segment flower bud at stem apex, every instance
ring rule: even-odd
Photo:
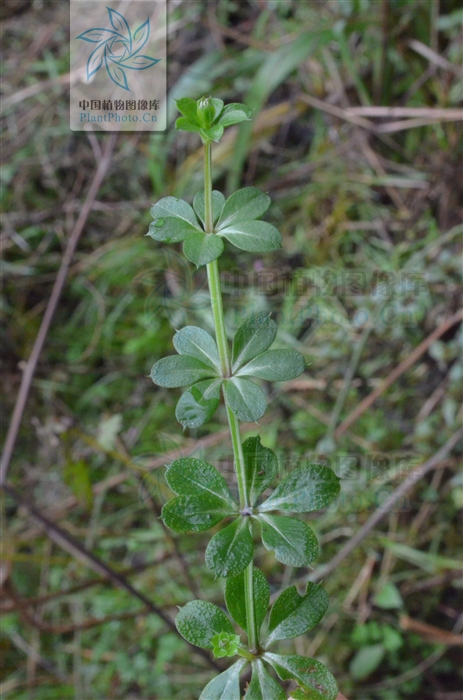
[[[198,106],[197,111],[199,117],[205,128],[210,128],[213,122],[215,114],[215,110],[211,97],[206,98],[202,97],[198,102]]]

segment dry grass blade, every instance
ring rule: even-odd
[[[328,103],[310,95],[304,94],[299,97],[303,102],[315,108],[330,114],[343,120],[371,131],[375,131],[376,126],[362,115],[357,113],[352,108],[346,108],[344,109]],[[369,116],[366,113],[365,116]]]
[[[406,478],[389,496],[380,507],[378,507],[357,532],[339,551],[337,555],[326,565],[317,570],[309,577],[311,581],[316,581],[320,580],[334,571],[340,564],[367,536],[371,531],[407,492],[430,471],[438,466],[450,453],[456,446],[463,437],[463,427],[451,436],[443,446],[429,459],[421,465],[410,472]]]
[[[36,508],[18,493],[8,484],[3,484],[3,490],[20,505],[26,509],[32,518],[38,522],[45,530],[48,536],[57,544],[94,571],[105,578],[109,578],[115,585],[124,589],[134,597],[140,601],[153,613],[160,617],[163,621],[174,633],[178,634],[175,624],[163,610],[155,605],[143,594],[133,587],[127,579],[119,573],[115,571],[93,553],[89,551],[73,537],[59,526],[49,520]],[[204,658],[213,669],[219,670],[218,666],[205,650],[191,646],[192,650]]]
[[[337,700],[347,700],[347,698],[341,693],[339,693],[336,699]],[[293,698],[291,696],[287,699],[289,700],[293,700]]]
[[[416,128],[433,124],[445,121],[459,121],[463,120],[463,111],[457,116],[444,116],[425,118],[427,117],[412,119],[402,120],[380,125],[376,127],[376,132],[379,134],[384,134],[393,133],[413,128]]]
[[[15,646],[30,658],[31,658],[46,671],[64,684],[67,680],[67,679],[56,666],[53,662],[43,656],[20,635],[14,631],[9,636],[9,638]],[[7,692],[5,688],[3,692]]]
[[[359,404],[356,408],[340,425],[336,430],[334,434],[336,439],[340,437],[390,386],[422,356],[430,346],[434,342],[447,332],[452,327],[463,319],[463,309],[461,309],[444,322],[443,322],[418,346],[412,351],[408,357],[399,364],[377,388]]]
[[[399,620],[401,629],[414,632],[425,638],[430,642],[438,644],[444,644],[450,646],[463,646],[463,634],[456,634],[440,628],[436,626],[421,622],[420,620],[416,620],[407,615],[402,615]]]
[[[51,624],[44,622],[42,618],[35,614],[29,612],[29,601],[22,599],[14,590],[12,586],[7,586],[7,593],[15,603],[16,609],[26,622],[42,632],[61,635],[65,635],[70,634],[78,630],[84,630],[93,628],[112,621],[118,621],[129,620],[141,616],[146,616],[150,611],[148,608],[111,615],[101,618],[89,618],[79,623],[74,624],[62,625]]]
[[[463,109],[424,108],[396,107],[370,106],[366,107],[350,107],[342,110],[346,116],[354,117],[393,118],[405,117],[416,118],[427,118],[435,120],[463,120]]]
[[[83,75],[82,70],[67,74],[58,76],[48,80],[36,83],[20,90],[5,98],[2,103],[2,112],[7,109],[20,103],[25,100],[45,92],[58,85],[67,85],[77,80]]]
[[[103,180],[110,166],[111,159],[118,135],[114,133],[109,136],[101,161],[98,165],[85,201],[78,218],[69,237],[51,295],[29,358],[25,367],[2,454],[0,466],[0,485],[5,483],[12,455],[35,371],[41,353],[66,280],[67,274],[77,245]]]
[[[428,60],[432,64],[445,70],[450,71],[458,75],[462,75],[462,67],[454,64],[441,56],[430,47],[418,40],[414,39],[409,42],[409,47]]]

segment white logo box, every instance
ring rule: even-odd
[[[166,0],[70,0],[70,129],[77,131],[164,131],[166,127],[166,52],[167,35],[166,20]]]

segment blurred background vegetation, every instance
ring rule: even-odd
[[[231,478],[231,449],[220,410],[211,428],[182,432],[173,415],[179,392],[155,387],[148,376],[153,362],[171,352],[173,329],[186,323],[212,327],[203,269],[197,272],[173,248],[165,249],[146,237],[151,203],[169,194],[191,199],[201,185],[201,148],[195,135],[174,132],[174,97],[212,95],[227,101],[242,101],[255,110],[253,122],[231,130],[214,151],[214,185],[226,193],[252,183],[274,199],[269,218],[283,233],[284,250],[258,258],[231,248],[221,259],[229,332],[251,311],[269,310],[280,323],[280,340],[303,352],[310,366],[302,378],[272,389],[271,406],[259,428],[264,444],[279,451],[282,471],[315,454],[345,478],[339,503],[312,521],[322,545],[317,567],[331,560],[411,471],[435,454],[461,425],[461,323],[452,322],[460,300],[462,209],[462,10],[459,0],[220,0],[216,2],[169,0],[169,128],[166,133],[120,134],[114,144],[110,165],[89,213],[33,380],[8,478],[21,498],[6,494],[2,506],[3,532],[1,698],[194,700],[214,671],[207,658],[191,650],[171,626],[177,607],[198,596],[223,605],[223,580],[215,581],[203,562],[208,535],[178,536],[164,530],[157,514],[168,494],[161,467],[179,453],[205,456]],[[463,502],[463,478],[457,467],[461,443],[437,463],[324,579],[332,604],[319,628],[282,648],[322,659],[350,700],[461,699],[462,581],[458,550]],[[71,232],[110,136],[70,132],[68,125],[68,6],[66,2],[5,0],[3,7],[3,234],[3,434]],[[306,581],[310,571],[285,569],[260,548],[256,561],[270,579],[273,594],[293,581]],[[244,425],[245,434],[257,434],[255,425]]]

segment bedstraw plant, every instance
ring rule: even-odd
[[[282,700],[287,697],[282,685],[266,670],[271,666],[282,681],[294,680],[298,686],[291,696],[298,700],[335,700],[338,694],[335,679],[319,661],[297,655],[280,655],[273,650],[276,642],[305,634],[320,621],[328,607],[328,597],[322,586],[309,582],[302,596],[294,585],[281,592],[268,613],[271,592],[264,573],[254,566],[254,539],[258,524],[263,545],[283,564],[294,567],[310,566],[319,553],[315,532],[303,521],[286,513],[309,513],[328,506],[339,493],[339,480],[332,470],[320,464],[305,463],[291,471],[268,496],[268,491],[279,474],[276,454],[262,444],[258,436],[241,441],[240,422],[257,422],[265,413],[267,401],[263,388],[252,380],[285,381],[299,376],[305,369],[304,356],[292,349],[269,349],[276,337],[277,325],[268,314],[253,314],[238,327],[230,349],[225,326],[218,262],[226,242],[254,254],[280,249],[282,237],[274,226],[260,219],[270,205],[269,196],[253,186],[236,191],[227,200],[221,192],[212,190],[211,163],[211,144],[220,140],[225,128],[251,118],[248,108],[238,103],[225,105],[220,99],[203,98],[198,101],[186,97],[176,102],[181,115],[175,128],[198,133],[204,145],[204,190],[197,193],[192,204],[172,196],[163,198],[150,209],[153,217],[148,236],[164,243],[182,243],[185,256],[197,266],[206,266],[216,339],[199,327],[187,326],[174,333],[173,344],[178,354],[161,359],[152,368],[151,378],[161,387],[188,387],[176,405],[176,417],[184,428],[199,428],[212,418],[223,396],[231,437],[239,499],[236,503],[222,474],[207,462],[193,458],[179,458],[167,467],[166,481],[176,496],[162,507],[162,520],[177,533],[200,533],[227,519],[228,523],[212,537],[205,552],[206,565],[216,576],[225,578],[225,602],[229,615],[209,601],[197,600],[187,603],[176,615],[177,630],[190,643],[212,651],[215,657],[238,657],[231,666],[208,683],[199,700],[241,700],[240,675],[249,663],[253,672],[244,696],[246,700]],[[237,634],[230,617],[244,634]]]

